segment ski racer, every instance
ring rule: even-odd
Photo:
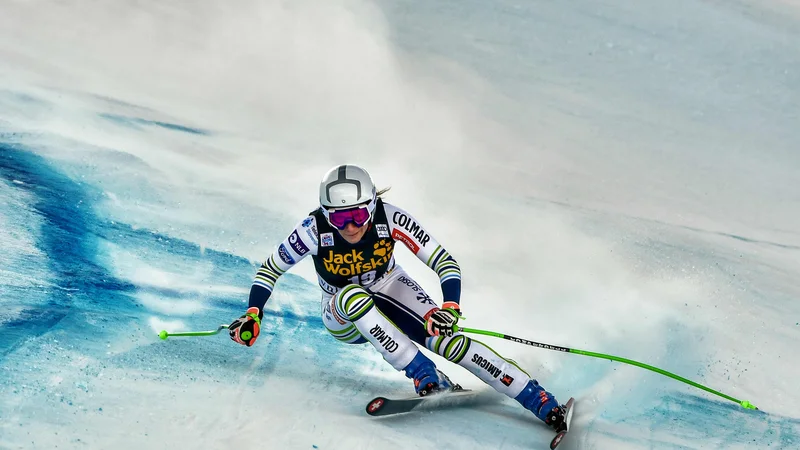
[[[353,165],[341,165],[328,170],[319,186],[319,206],[300,222],[259,268],[251,288],[247,312],[229,325],[230,338],[239,344],[252,346],[258,338],[265,305],[278,278],[305,257],[311,255],[322,291],[322,321],[334,339],[349,344],[370,343],[388,363],[411,379],[418,395],[453,389],[453,384],[415,344],[424,345],[430,350],[463,367],[499,392],[516,400],[549,426],[557,430],[564,423],[564,409],[555,398],[512,361],[504,358],[483,343],[453,330],[460,317],[461,272],[458,263],[416,219],[403,209],[383,201],[381,196],[387,189],[377,192],[370,175],[363,168]],[[399,241],[438,274],[444,302],[439,308],[418,283],[395,262],[393,253]]]

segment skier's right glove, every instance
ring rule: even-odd
[[[426,330],[430,336],[443,336],[448,337],[453,335],[457,322],[461,317],[459,305],[454,302],[445,302],[441,309],[437,308],[432,309],[425,317],[426,323]]]
[[[263,314],[258,307],[249,307],[245,314],[243,315],[228,326],[230,336],[232,340],[238,343],[249,347],[254,344],[260,332],[260,325]]]

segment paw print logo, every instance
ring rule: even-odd
[[[386,256],[392,249],[392,243],[382,238],[380,241],[374,244],[374,249],[373,253],[377,256],[382,257]]]

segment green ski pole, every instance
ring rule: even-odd
[[[611,355],[558,346],[537,342],[500,333],[477,329],[465,328],[454,326],[454,330],[463,332],[496,337],[523,344],[544,349],[576,354],[625,363],[655,372],[685,383],[736,403],[744,408],[754,410],[759,410],[756,406],[747,401],[740,400],[680,376],[656,367],[636,361]]]
[[[158,335],[162,340],[166,340],[169,336],[209,336],[218,334],[221,331],[228,328],[228,325],[224,324],[220,324],[216,330],[205,331],[183,332],[168,333],[166,330],[162,330]]]

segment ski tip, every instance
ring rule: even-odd
[[[367,414],[372,415],[377,415],[386,403],[387,399],[384,397],[376,397],[367,404],[365,409],[366,409]]]

